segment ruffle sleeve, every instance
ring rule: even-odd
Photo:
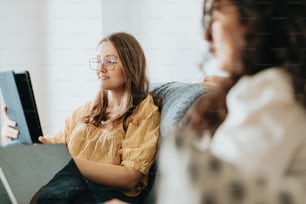
[[[120,151],[122,159],[121,165],[130,167],[139,171],[144,174],[147,174],[151,165],[153,164],[158,144],[159,134],[160,114],[158,108],[154,103],[151,95],[148,95],[139,105],[139,106],[132,115],[128,125],[125,137],[122,143],[122,148]]]

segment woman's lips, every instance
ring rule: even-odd
[[[104,75],[100,76],[97,78],[100,80],[105,80],[111,78],[108,76],[102,76]]]

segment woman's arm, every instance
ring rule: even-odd
[[[121,188],[128,189],[134,188],[137,183],[138,183],[142,176],[142,174],[136,170],[123,166],[119,165],[105,164],[97,163],[87,160],[75,157],[74,156],[74,160],[82,175],[89,180],[99,184],[104,185]]]

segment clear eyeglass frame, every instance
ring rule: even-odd
[[[115,56],[106,56],[105,58],[104,56],[103,63],[99,57],[96,57],[89,59],[89,66],[91,70],[98,70],[102,64],[104,69],[108,70],[106,71],[110,71],[114,70],[115,66],[120,60]]]

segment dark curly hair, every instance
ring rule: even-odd
[[[212,136],[215,131],[225,118],[227,113],[227,109],[225,99],[228,92],[231,88],[239,79],[242,75],[252,75],[257,73],[262,70],[274,67],[285,70],[291,76],[296,98],[306,108],[306,94],[305,89],[306,67],[306,57],[305,53],[306,47],[306,0],[297,0],[295,1],[289,0],[229,0],[227,1],[237,8],[240,24],[246,28],[245,40],[246,46],[242,53],[242,57],[243,69],[235,72],[230,73],[231,77],[226,80],[208,96],[205,97],[197,103],[191,112],[188,117],[189,124],[192,129],[196,131],[199,136],[202,135],[204,130],[209,131]],[[205,0],[203,10],[203,25],[205,30],[209,35],[211,23],[210,20],[213,10],[218,9],[219,2],[223,0]]]

